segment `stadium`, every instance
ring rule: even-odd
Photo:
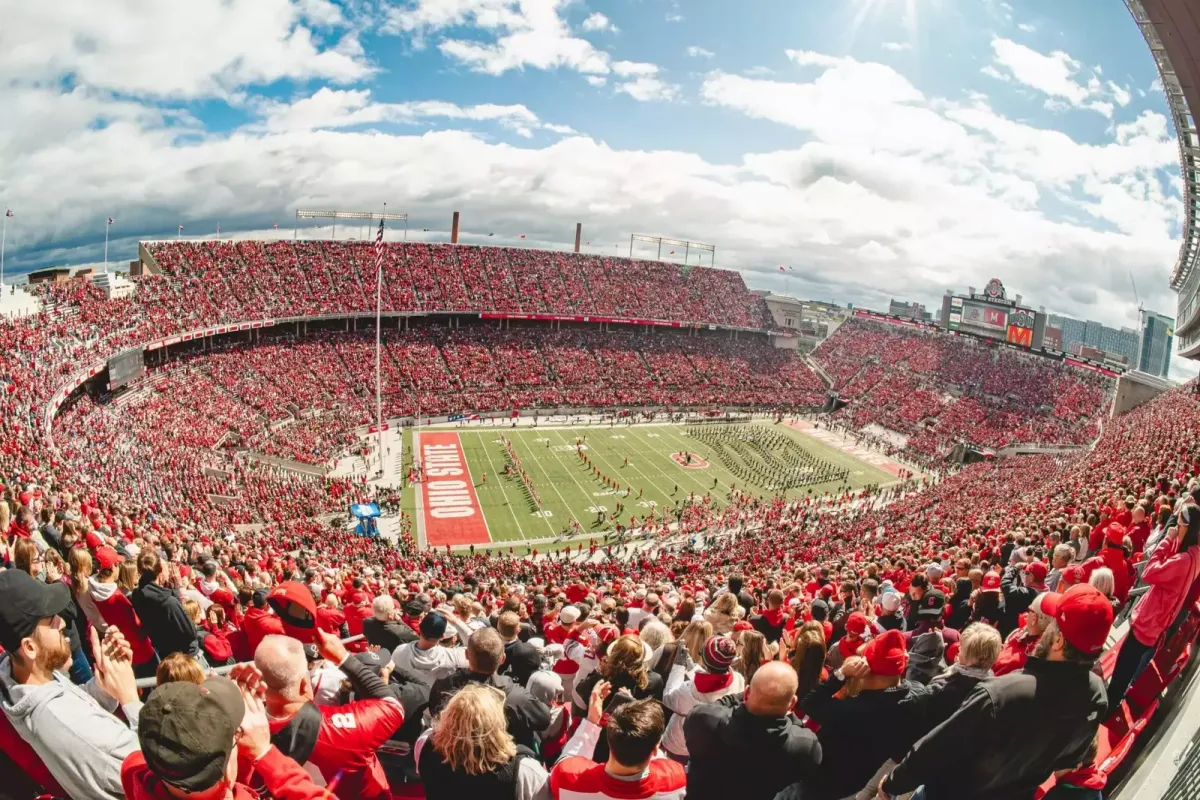
[[[937,320],[839,306],[820,336],[784,323],[778,299],[725,268],[583,253],[579,242],[559,250],[459,243],[457,211],[448,242],[409,241],[390,217],[369,212],[299,212],[370,221],[371,238],[144,239],[123,274],[54,274],[20,288],[33,312],[0,321],[0,522],[7,568],[0,573],[0,772],[13,797],[183,797],[193,790],[282,797],[703,797],[707,746],[752,765],[744,796],[989,798],[1195,796],[1195,754],[1166,768],[1162,756],[1194,733],[1193,653],[1200,625],[1200,382],[1177,385],[1051,346],[1043,313],[1007,300],[1000,276],[980,275],[990,288],[947,297]],[[1189,52],[1200,30],[1176,24],[1181,3],[1128,2],[1157,59],[1180,136],[1193,138]],[[1191,146],[1184,144],[1187,238],[1171,283],[1180,293],[1180,353],[1195,356],[1195,237]],[[762,716],[788,733],[750,746],[704,731],[742,716]],[[1006,715],[994,686],[1022,693],[1023,730],[970,727],[981,703],[994,723]],[[982,743],[1016,759],[1002,771],[971,754],[932,770],[930,750]],[[499,732],[501,758],[467,768],[446,733],[459,724],[477,762],[484,730]],[[226,738],[196,757],[196,735],[219,716]],[[21,707],[74,702],[38,719]],[[70,687],[40,701],[36,687]],[[170,684],[209,684],[199,695]],[[170,722],[198,707],[207,717]]]

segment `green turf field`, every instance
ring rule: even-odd
[[[620,522],[626,526],[632,513],[640,520],[653,506],[673,508],[676,500],[684,501],[693,491],[698,498],[711,491],[715,505],[724,506],[733,483],[740,490],[768,496],[766,488],[737,479],[724,459],[739,458],[726,449],[723,457],[712,452],[712,448],[685,434],[685,427],[676,425],[622,425],[573,428],[536,427],[457,428],[493,543],[557,537],[572,518],[581,522],[583,537],[602,536],[614,523],[595,524],[597,508],[612,514],[618,501],[624,504]],[[849,471],[849,482],[855,489],[872,483],[886,484],[894,480],[888,473],[783,425],[758,420],[750,425],[761,425],[789,437],[812,455]],[[519,476],[504,477],[505,448],[498,440],[501,433],[511,441],[542,502],[541,511],[529,500]],[[619,491],[604,484],[575,452],[576,438],[586,436],[586,452],[593,465],[622,484]],[[707,460],[707,468],[684,468],[671,455],[686,450]],[[788,497],[806,497],[809,487],[815,495],[837,488],[837,481],[787,491]],[[624,497],[624,486],[632,486],[631,496]]]

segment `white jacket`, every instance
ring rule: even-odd
[[[674,755],[687,757],[688,753],[685,741],[683,726],[688,714],[698,705],[716,702],[726,696],[740,694],[745,691],[745,680],[741,673],[731,670],[732,679],[725,688],[706,693],[699,691],[692,680],[697,671],[687,672],[681,664],[675,664],[672,668],[664,689],[663,704],[674,713],[669,722],[662,741],[663,748]]]

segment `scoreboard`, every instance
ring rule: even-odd
[[[108,387],[109,391],[117,389],[141,378],[144,372],[144,355],[142,347],[123,352],[108,361]]]
[[[940,326],[952,331],[1004,342],[1026,348],[1041,349],[1041,342],[1046,322],[1044,313],[1020,305],[1020,296],[1010,300],[1003,286],[998,279],[991,279],[981,293],[972,289],[967,295],[955,295],[948,293],[944,297]]]

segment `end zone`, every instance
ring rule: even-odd
[[[488,544],[492,541],[473,482],[458,433],[446,431],[426,431],[415,435],[414,448],[424,469],[424,480],[420,483],[417,495],[417,515],[425,543],[430,547]]]
[[[824,428],[818,429],[810,422],[802,420],[795,422],[786,422],[788,426],[820,441],[825,444],[888,473],[898,478],[902,471],[907,470],[911,472],[911,468],[891,458],[858,446],[849,438]]]

